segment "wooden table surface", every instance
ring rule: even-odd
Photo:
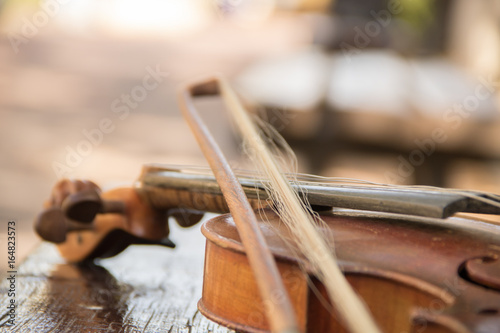
[[[10,301],[7,292],[9,282],[3,278],[0,287],[0,301],[1,307],[0,332],[194,332],[233,332],[205,318],[197,309],[197,302],[201,296],[205,239],[201,234],[199,226],[184,230],[174,226],[171,237],[177,245],[176,250],[154,246],[133,246],[114,258],[105,259],[95,264],[75,265],[65,263],[54,245],[44,242],[17,267],[15,301],[18,306],[16,313],[15,326],[6,327],[6,307]]]

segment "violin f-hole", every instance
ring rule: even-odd
[[[459,276],[472,283],[493,290],[500,291],[500,262],[498,254],[489,254],[481,257],[477,257],[469,259],[462,264],[459,269]]]

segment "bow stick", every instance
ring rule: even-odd
[[[236,225],[258,285],[261,295],[264,301],[278,302],[276,310],[271,307],[266,307],[267,315],[273,332],[298,332],[297,321],[290,301],[272,255],[259,228],[255,214],[242,188],[219,147],[193,106],[191,97],[217,93],[217,88],[212,80],[207,84],[192,86],[182,92],[180,103],[184,116],[196,137],[197,141],[211,168],[220,187]],[[276,294],[280,294],[279,298],[272,298]]]

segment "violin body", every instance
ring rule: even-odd
[[[482,222],[459,218],[450,218],[445,220],[415,217],[403,217],[395,214],[363,213],[357,211],[344,210],[321,214],[326,223],[322,228],[330,243],[348,280],[367,305],[383,332],[479,332],[500,332],[500,227]],[[201,229],[207,239],[204,275],[203,295],[198,305],[201,312],[211,319],[231,328],[248,332],[268,332],[269,328],[264,312],[265,307],[273,306],[272,302],[263,303],[231,215],[222,215],[206,222]],[[311,273],[306,259],[296,255],[297,249],[289,233],[273,212],[265,210],[258,213],[266,240],[274,256],[296,313],[299,326],[302,332],[345,332],[343,326],[337,320],[329,306],[324,286]]]

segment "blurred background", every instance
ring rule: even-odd
[[[63,177],[91,179],[105,188],[130,183],[139,176],[142,165],[150,162],[196,165],[205,163],[177,107],[176,92],[183,83],[217,72],[228,76],[248,104],[258,110],[284,135],[298,155],[300,171],[330,176],[343,176],[395,184],[426,184],[500,192],[500,1],[432,0],[336,0],[139,0],[0,0],[0,203],[1,239],[3,244],[8,219],[17,221],[18,256],[24,257],[39,241],[32,231],[32,222],[56,181]],[[222,101],[211,98],[198,103],[223,144],[230,147],[233,139],[222,118]]]

